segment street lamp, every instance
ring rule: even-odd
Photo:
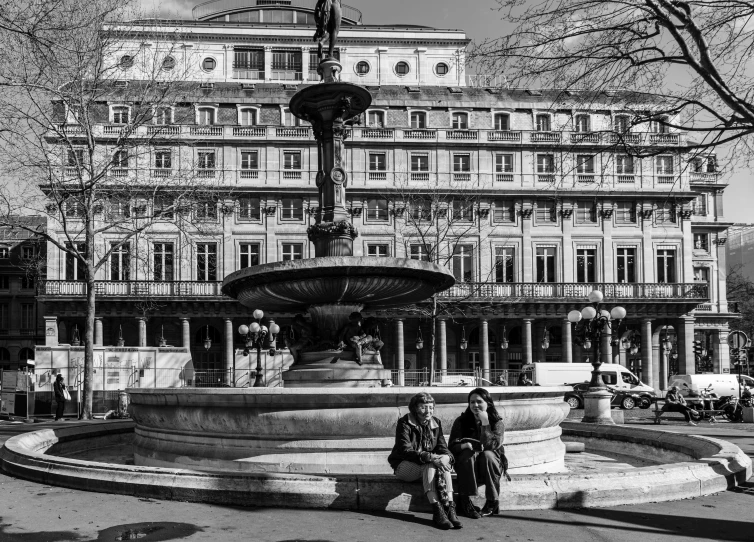
[[[206,329],[205,339],[203,343],[205,350],[209,351],[212,345],[212,342],[209,335],[209,324],[208,326],[207,324]]]
[[[617,335],[623,320],[626,316],[626,310],[619,306],[614,307],[609,311],[600,308],[604,297],[601,291],[595,290],[587,296],[591,304],[580,310],[573,310],[568,315],[569,322],[576,324],[575,333],[576,340],[581,343],[584,349],[589,351],[594,343],[594,351],[591,363],[594,368],[589,386],[589,392],[584,396],[585,408],[585,415],[582,421],[591,423],[610,424],[614,423],[610,414],[610,404],[612,396],[600,376],[601,356],[601,340],[603,331],[607,328]]]
[[[245,344],[244,355],[248,355],[252,348],[256,349],[257,356],[256,375],[253,387],[264,387],[263,380],[263,372],[261,362],[261,349],[268,334],[270,335],[270,344],[273,351],[276,337],[280,330],[279,326],[272,321],[269,328],[259,323],[264,316],[263,310],[256,309],[253,313],[254,321],[248,326],[243,324],[238,328],[238,332],[246,339]]]
[[[502,330],[500,345],[500,349],[503,350],[507,350],[509,346],[509,344],[506,335],[506,327],[504,326]]]
[[[460,342],[460,346],[461,350],[466,350],[468,347],[468,342],[465,336],[465,326],[462,326],[462,333]]]
[[[543,332],[543,337],[541,343],[541,347],[545,352],[548,348],[549,350],[550,343],[550,339],[549,332],[547,327],[546,326]]]
[[[415,345],[417,350],[422,350],[424,345],[423,343],[423,339],[420,325],[417,332],[417,336]]]

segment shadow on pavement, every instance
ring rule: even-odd
[[[68,542],[78,540],[80,535],[74,531],[35,532],[13,533],[7,532],[7,528],[13,525],[2,523],[3,518],[0,516],[0,539],[4,542]]]

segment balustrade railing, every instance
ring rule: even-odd
[[[593,290],[600,290],[607,300],[616,299],[681,299],[708,300],[708,285],[697,283],[459,283],[439,295],[441,297],[454,299],[492,299],[496,298],[521,299],[564,299],[585,300]]]
[[[216,281],[206,282],[202,281],[95,281],[95,294],[104,297],[177,297],[181,296],[194,297],[218,297],[222,295],[221,291],[222,281]],[[40,282],[38,293],[43,296],[84,296],[86,292],[86,283],[79,281],[48,280]]]

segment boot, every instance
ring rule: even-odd
[[[463,495],[458,498],[459,513],[464,516],[471,519],[478,519],[482,517],[479,512],[473,504],[469,496],[463,496]]]
[[[443,505],[439,502],[435,502],[432,506],[433,506],[433,521],[435,525],[439,528],[443,530],[447,530],[452,529],[453,525],[448,519],[445,512]]]
[[[484,506],[481,511],[481,516],[486,517],[486,516],[495,515],[499,514],[499,501],[493,501],[487,500]]]
[[[456,505],[452,500],[447,503],[446,507],[446,511],[447,517],[455,529],[462,529],[462,524],[458,518],[456,511]]]

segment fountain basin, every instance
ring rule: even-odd
[[[394,443],[396,421],[408,412],[409,399],[421,390],[431,393],[436,402],[435,415],[441,420],[445,435],[449,434],[453,421],[465,410],[469,388],[389,388],[365,390],[358,388],[288,388],[280,389],[246,388],[239,389],[129,389],[132,415],[135,421],[134,459],[135,465],[229,472],[312,474],[392,474],[387,458]],[[506,424],[506,453],[512,473],[562,472],[564,468],[565,447],[560,438],[560,424],[567,416],[570,407],[562,400],[567,387],[508,387],[489,390]]]

